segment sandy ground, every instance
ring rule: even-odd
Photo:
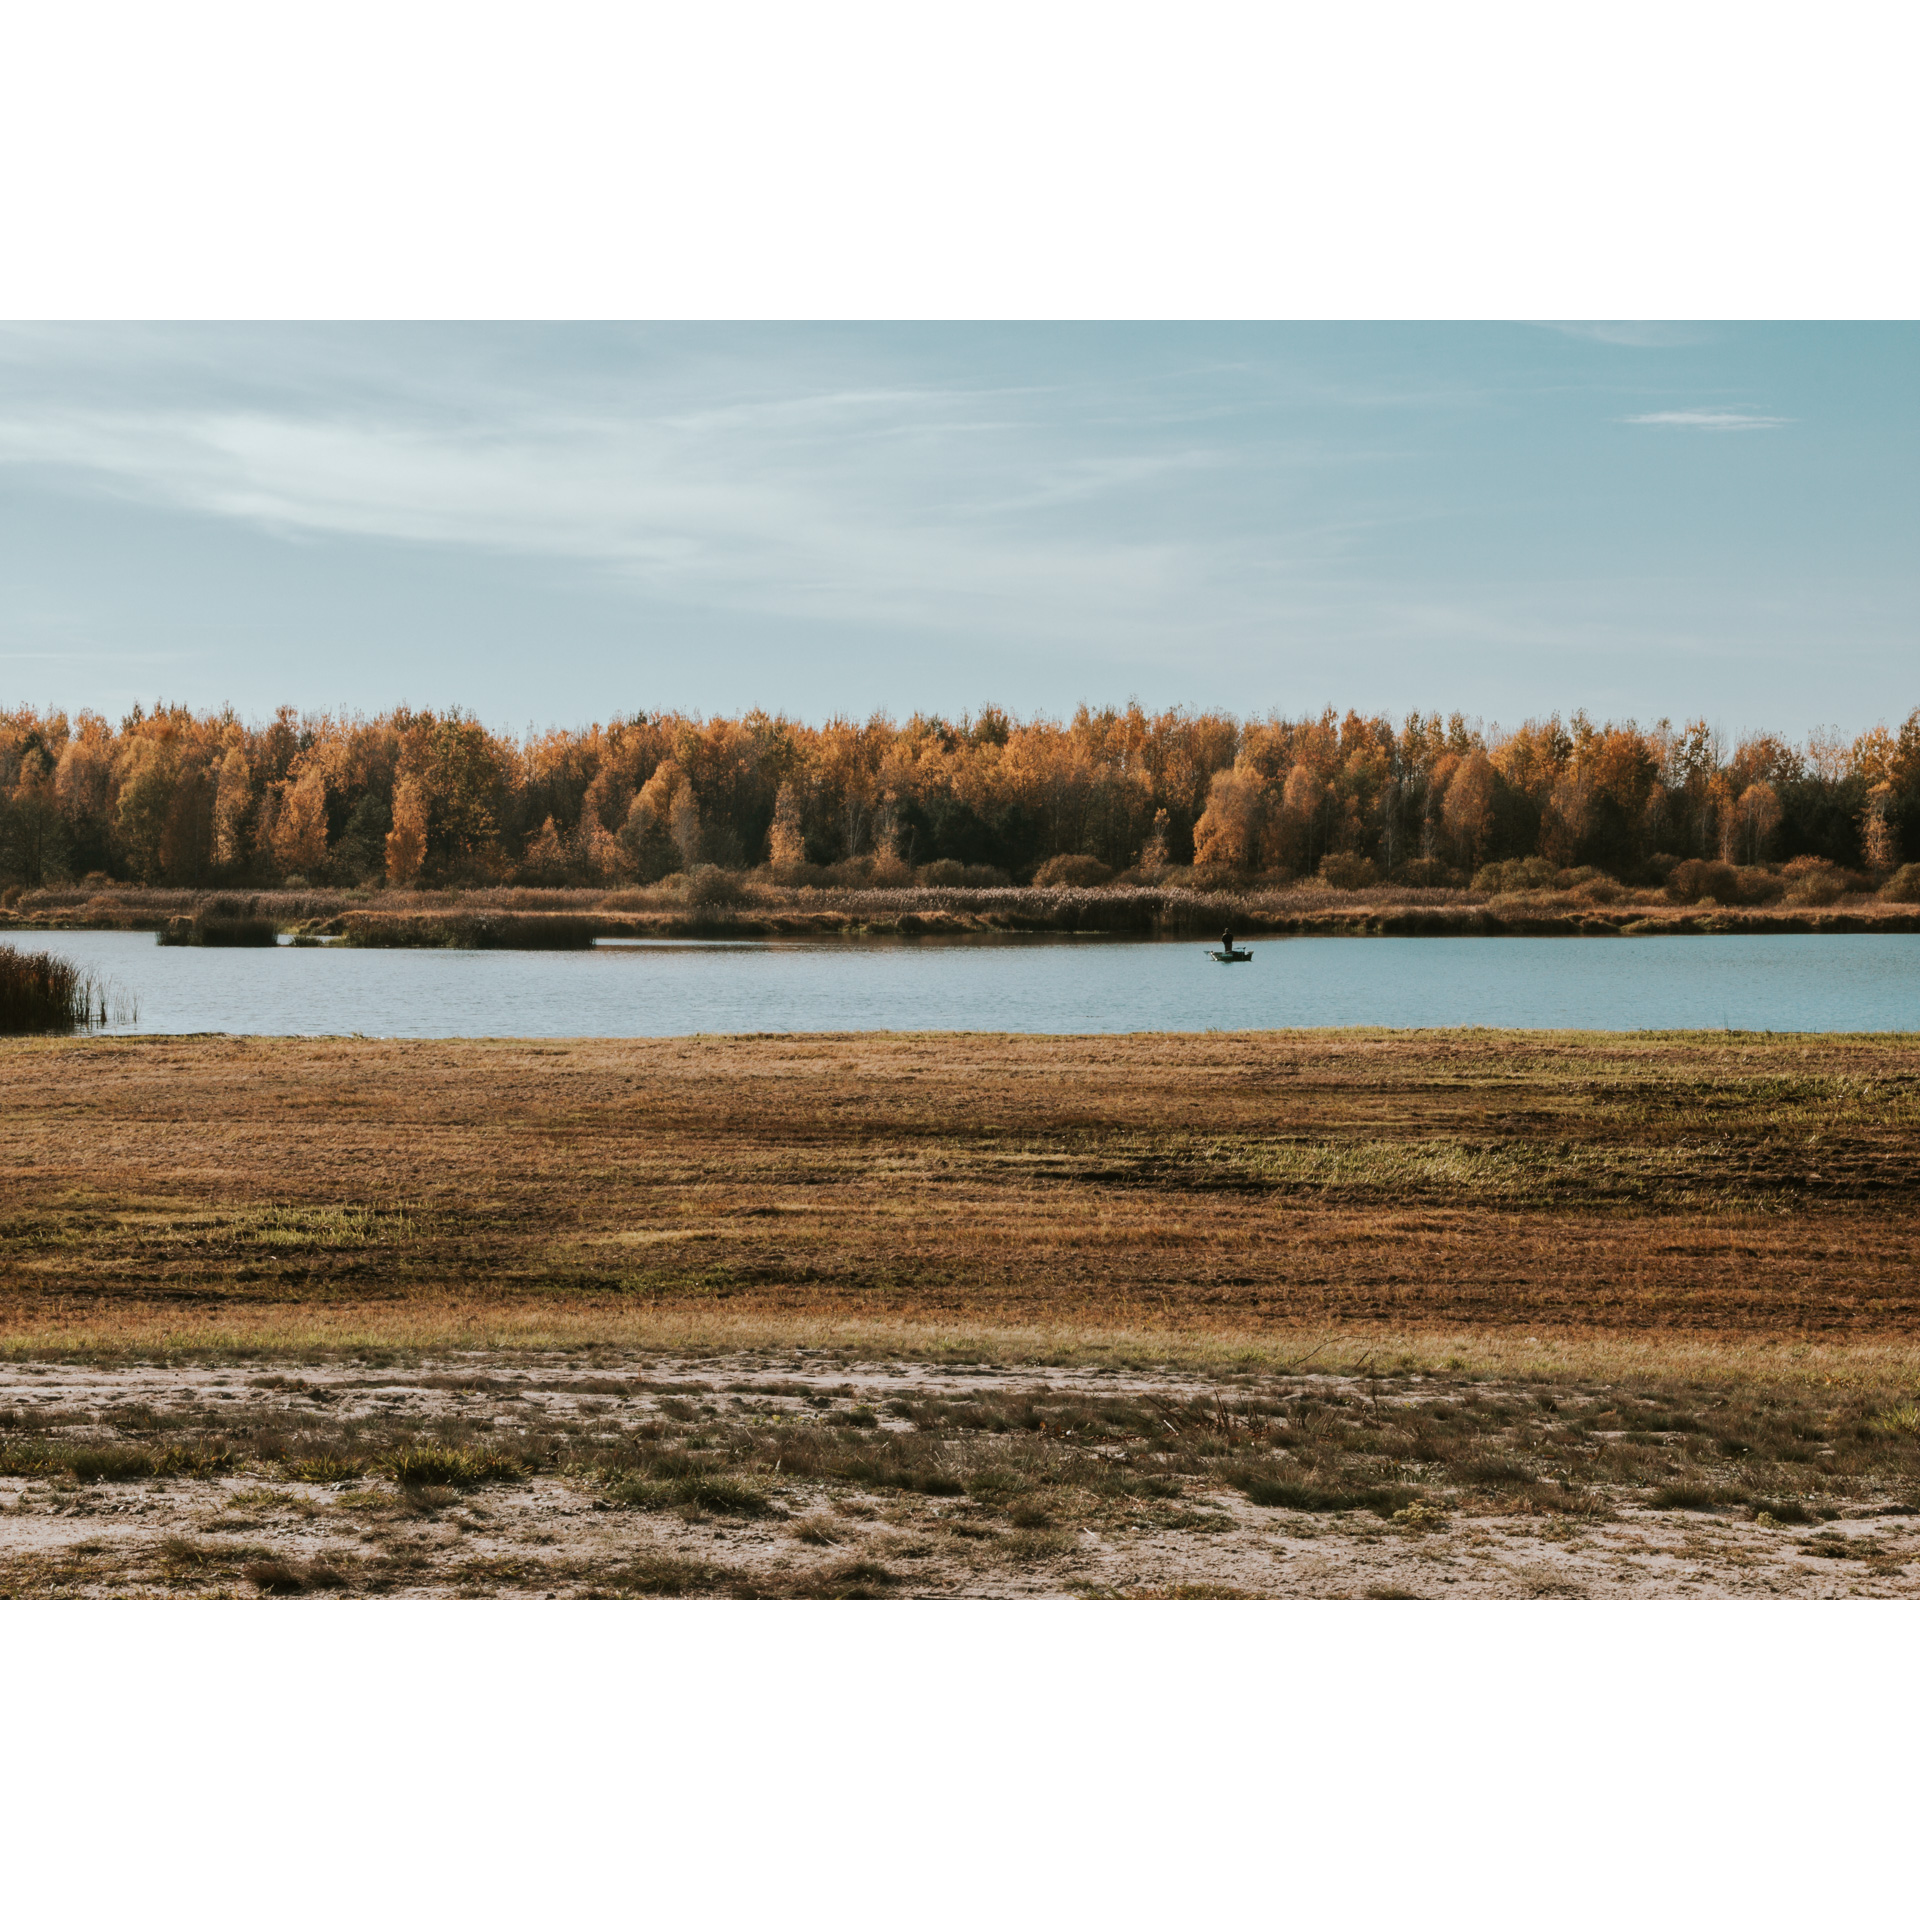
[[[86,1483],[69,1472],[0,1475],[0,1592],[18,1596],[259,1595],[564,1597],[722,1593],[776,1597],[1642,1598],[1903,1596],[1916,1587],[1920,1516],[1899,1500],[1851,1501],[1796,1526],[1736,1511],[1676,1512],[1646,1506],[1642,1488],[1588,1486],[1587,1512],[1487,1511],[1436,1499],[1391,1518],[1364,1511],[1324,1514],[1260,1507],[1231,1487],[1186,1479],[1176,1495],[1015,1504],[970,1488],[948,1495],[793,1478],[777,1481],[768,1510],[747,1515],[623,1507],[592,1476],[559,1471],[469,1487],[405,1487],[373,1471],[334,1481],[290,1478],[282,1465],[249,1460],[236,1472]],[[1180,1372],[865,1362],[790,1352],[689,1360],[454,1355],[410,1364],[11,1364],[0,1368],[0,1438],[53,1431],[69,1442],[146,1431],[242,1432],[252,1423],[402,1424],[413,1429],[598,1434],[709,1430],[753,1439],[857,1418],[856,1439],[915,1431],[887,1402],[1122,1395],[1132,1406],[1204,1407],[1219,1383]],[[1263,1382],[1270,1394],[1302,1386],[1391,1412],[1468,1391],[1448,1382],[1342,1380]]]

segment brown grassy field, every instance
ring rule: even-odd
[[[176,1330],[240,1320],[297,1322],[323,1310],[420,1314],[461,1306],[627,1320],[661,1307],[1273,1338],[1299,1327],[1905,1343],[1920,1326],[1920,1044],[1908,1038],[1347,1032],[1088,1038],[874,1035],[563,1042],[388,1042],[225,1039],[21,1040],[0,1048],[0,1337],[17,1340],[154,1311]]]
[[[1915,1194],[1920,1185],[1920,1042],[1908,1037],[1340,1032],[1084,1038],[877,1035],[528,1043],[151,1039],[20,1040],[0,1048],[0,1590],[27,1592],[1341,1593],[1898,1591],[1920,1493]]]

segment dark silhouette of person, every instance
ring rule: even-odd
[[[1230,930],[1223,931],[1223,950],[1229,953],[1233,951],[1233,936]]]

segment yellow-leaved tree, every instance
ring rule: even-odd
[[[1472,867],[1484,845],[1493,820],[1494,769],[1488,756],[1482,751],[1473,751],[1461,763],[1449,781],[1441,808],[1441,818],[1462,865]]]
[[[589,805],[584,808],[575,837],[575,859],[587,877],[593,880],[607,881],[618,877],[621,867],[621,851],[614,835],[607,829],[593,806]]]
[[[252,799],[251,772],[245,753],[237,745],[231,748],[220,765],[213,815],[213,859],[216,867],[229,868],[239,865],[246,853],[246,817]]]
[[[1195,827],[1195,865],[1245,870],[1257,865],[1265,797],[1264,782],[1254,769],[1237,767],[1215,772],[1210,785],[1207,805]]]
[[[1890,816],[1894,793],[1891,783],[1882,781],[1869,790],[1861,821],[1863,854],[1868,870],[1876,875],[1889,873],[1900,864],[1898,836]]]
[[[797,867],[805,861],[805,845],[801,807],[791,782],[782,782],[778,791],[769,837],[769,860],[776,869]]]
[[[326,783],[318,769],[311,769],[283,785],[281,803],[272,830],[271,843],[274,857],[283,874],[316,877],[324,866],[327,856]]]
[[[689,863],[698,852],[699,816],[684,769],[670,757],[662,761],[633,798],[617,839],[638,880],[649,884]]]
[[[427,844],[428,809],[425,789],[417,776],[403,775],[395,785],[392,812],[393,825],[384,842],[388,885],[398,888],[410,887],[416,882],[424,862]]]

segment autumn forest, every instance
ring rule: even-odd
[[[90,712],[0,711],[0,881],[12,889],[86,880],[174,886],[634,885],[698,866],[764,870],[787,883],[994,885],[1061,878],[1083,885],[1191,866],[1231,874],[1444,886],[1530,860],[1647,882],[1690,860],[1739,869],[1801,863],[1865,877],[1891,872],[1920,851],[1920,709],[1896,730],[1727,739],[1704,721],[1646,726],[1555,717],[1505,729],[1429,714],[1257,719],[1131,706],[1021,722],[1004,712],[805,724],[758,710],[732,720],[658,712],[515,739],[456,709],[352,716],[281,711],[266,725],[173,707],[135,708],[116,724]]]

